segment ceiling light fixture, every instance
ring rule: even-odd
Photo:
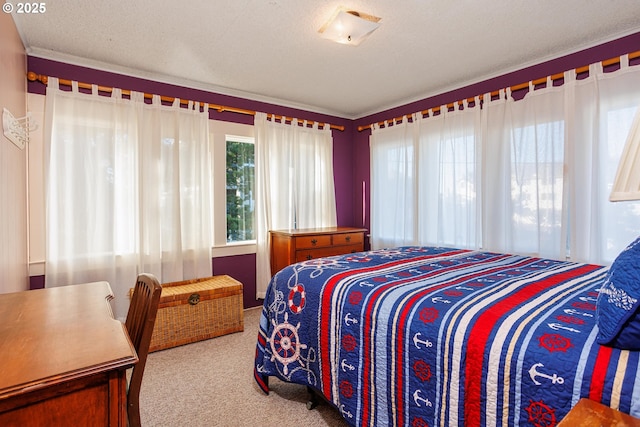
[[[319,31],[322,37],[332,40],[339,43],[357,46],[368,37],[373,31],[379,27],[381,18],[365,14],[351,10],[338,9],[331,18]]]

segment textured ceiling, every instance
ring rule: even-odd
[[[186,1],[148,0],[51,0],[46,2],[46,13],[38,14],[12,14],[29,55],[58,60],[126,74],[348,118],[357,118],[483,80],[640,31],[640,0],[324,0],[190,0]],[[358,47],[336,44],[320,37],[318,30],[340,5],[382,18],[380,28]]]

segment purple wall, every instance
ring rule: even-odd
[[[212,271],[213,275],[228,275],[243,283],[243,302],[245,308],[262,305],[262,300],[256,300],[255,295],[256,269],[256,254],[247,254],[214,258],[212,262]]]
[[[353,201],[353,225],[369,228],[370,197],[369,188],[370,181],[369,144],[370,129],[357,132],[358,126],[363,126],[417,112],[479,95],[534,80],[626,54],[640,50],[640,32],[622,38],[559,58],[552,60],[471,85],[361,118],[354,121],[352,142],[353,152],[353,168],[354,174],[352,179],[354,184]],[[366,187],[365,197],[363,202],[363,182]],[[634,60],[632,64],[640,63],[640,60]],[[365,213],[363,222],[363,208]]]
[[[39,275],[41,276],[30,276],[29,281],[29,288],[30,290],[39,289],[43,289],[45,286],[45,276]]]
[[[369,130],[357,131],[357,127],[442,105],[579,67],[632,52],[640,49],[640,32],[620,39],[491,79],[358,119],[354,121],[292,108],[158,82],[68,64],[34,57],[28,57],[28,71],[50,76],[180,98],[312,120],[345,126],[345,131],[333,131],[334,143],[334,174],[336,190],[338,225],[369,227],[370,197]],[[244,307],[259,305],[260,301],[255,301],[255,255],[243,255],[230,257],[215,258],[212,263],[213,274],[227,274],[244,283]],[[247,124],[253,124],[253,117],[230,112],[220,113],[209,111],[211,119]],[[44,94],[45,86],[38,82],[28,82],[28,92]],[[32,287],[42,286],[42,276],[31,278]]]
[[[43,75],[148,93],[221,105],[334,124],[344,126],[345,131],[333,130],[334,148],[334,172],[338,226],[353,226],[353,178],[352,121],[347,119],[225,95],[218,94],[139,78],[98,70],[35,57],[28,57],[28,71]],[[214,258],[212,262],[213,274],[227,274],[242,282],[244,287],[244,301],[245,307],[260,305],[261,301],[255,300],[256,281],[255,272],[255,255]],[[253,124],[253,116],[229,112],[219,113],[210,109],[210,119],[246,124]],[[46,86],[39,82],[28,82],[29,93],[45,94]],[[30,278],[31,289],[44,287],[44,276],[35,276]]]
[[[43,75],[142,92],[239,108],[310,120],[344,126],[346,131],[333,130],[334,146],[334,179],[335,177],[338,226],[351,226],[353,221],[352,186],[352,152],[351,148],[352,134],[352,120],[252,100],[143,79],[59,62],[35,57],[28,57],[28,71]],[[246,124],[253,124],[253,116],[229,112],[219,113],[210,109],[210,119]],[[28,82],[28,93],[44,94],[46,86],[39,82]]]

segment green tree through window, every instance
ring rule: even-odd
[[[245,141],[239,141],[228,139],[226,143],[226,207],[227,229],[227,242],[235,242],[251,240],[255,240],[254,225],[254,190],[255,176],[254,143]]]

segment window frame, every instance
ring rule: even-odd
[[[228,137],[242,139],[246,141],[255,141],[253,125],[211,120],[210,125],[210,138],[213,147],[211,153],[213,169],[213,204],[214,220],[213,231],[214,235],[212,253],[213,257],[242,255],[256,253],[256,241],[227,242],[226,203],[226,146]]]

